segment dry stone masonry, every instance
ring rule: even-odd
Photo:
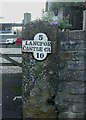
[[[60,69],[59,70],[59,81],[57,93],[55,100],[55,105],[57,106],[59,113],[59,118],[70,118],[85,119],[85,110],[86,112],[85,103],[85,84],[85,65],[85,47],[86,41],[85,43],[86,36],[86,32],[84,31],[71,31],[69,32],[61,32],[59,33],[60,47],[60,51],[59,55],[60,59],[64,62],[64,68]]]

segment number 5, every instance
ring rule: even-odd
[[[43,39],[43,35],[39,35],[39,40],[42,40]]]

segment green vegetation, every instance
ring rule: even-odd
[[[60,30],[65,29],[70,29],[72,26],[69,21],[69,17],[67,16],[68,17],[63,17],[63,19],[59,19],[59,25],[58,25]]]
[[[74,11],[77,12],[79,10],[83,10],[83,2],[78,2],[80,1],[75,2],[76,1],[72,0],[73,2],[50,2],[49,8],[46,14],[46,12],[45,12],[42,18],[42,20],[47,21],[50,23],[52,24],[50,25],[57,25],[59,29],[60,30],[64,30],[62,29],[67,30],[72,28],[72,24],[71,26],[72,22],[70,25],[70,23],[71,19],[70,21],[71,17],[70,18],[71,14],[70,15],[71,12],[68,13],[70,14],[65,15],[63,14],[67,12],[67,8],[69,11]],[[62,7],[62,11],[64,11],[62,16],[60,16],[58,15],[58,11],[61,10]]]
[[[62,19],[57,17],[56,21],[55,19],[54,21],[52,12],[47,11],[49,12],[44,16],[43,15],[42,20],[47,21],[52,25],[55,25],[53,26],[57,25],[59,30],[65,29],[69,29],[73,26],[70,24],[70,22],[68,15],[67,17],[63,17]]]
[[[61,8],[67,8],[70,7],[68,8],[73,7],[78,7],[80,9],[84,8],[83,7],[83,2],[52,2],[52,3],[49,8],[49,10],[55,10]]]

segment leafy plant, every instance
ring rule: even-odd
[[[59,22],[58,26],[60,30],[65,29],[70,29],[72,26],[69,21],[69,17],[67,16],[68,17],[63,17],[63,19],[60,19]]]
[[[61,8],[76,7],[80,8],[79,9],[83,8],[83,2],[78,2],[80,1],[76,2],[52,2],[49,8],[49,10],[55,10]],[[74,0],[72,0],[72,1],[73,1]]]
[[[53,20],[53,16],[52,12],[48,11],[47,12],[46,11],[42,17],[42,20],[50,22],[54,21]]]
[[[46,15],[42,17],[42,20],[47,21],[52,25],[57,25],[59,29],[59,30],[66,29],[70,29],[72,26],[70,23],[68,15],[67,17],[59,18],[58,16],[56,17],[54,16],[52,12],[48,11]],[[55,17],[55,19],[53,18]]]

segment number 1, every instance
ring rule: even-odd
[[[44,56],[44,54],[42,53],[37,53],[37,58],[43,58]]]

